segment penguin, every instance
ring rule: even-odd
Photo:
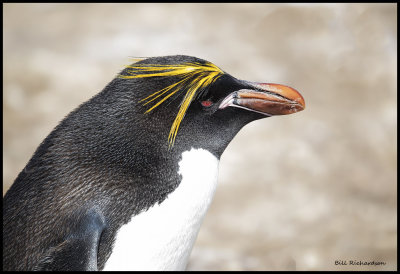
[[[240,129],[250,122],[271,116],[295,113],[305,108],[305,101],[299,92],[288,86],[270,83],[257,83],[237,79],[210,62],[199,58],[181,55],[141,58],[125,68],[99,93],[67,115],[42,142],[3,198],[3,270],[93,271],[98,270],[184,270],[202,222],[213,197],[217,184],[218,164],[222,153]]]

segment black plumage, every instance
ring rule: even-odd
[[[164,200],[178,185],[181,179],[177,172],[179,158],[183,152],[193,147],[206,149],[219,158],[226,147],[241,128],[249,122],[265,117],[262,113],[235,107],[219,108],[221,102],[230,94],[239,90],[257,90],[248,82],[239,80],[224,72],[210,85],[202,89],[191,102],[181,123],[173,147],[167,141],[171,126],[183,101],[185,93],[177,93],[155,109],[146,114],[148,107],[140,102],[145,97],[180,80],[180,76],[125,79],[120,76],[131,75],[127,67],[99,93],[70,113],[47,137],[40,145],[26,166],[20,173],[3,199],[3,270],[101,270],[110,254],[112,242],[118,229],[134,215]],[[144,59],[136,64],[176,64],[191,63],[206,64],[204,60],[187,56],[168,56]],[[212,104],[201,104],[206,101]]]

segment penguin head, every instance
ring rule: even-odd
[[[158,123],[157,129],[163,130],[164,140],[159,140],[168,145],[169,150],[179,147],[198,147],[208,149],[220,154],[243,126],[255,120],[276,115],[284,115],[294,113],[302,110],[306,107],[304,100],[300,93],[293,88],[279,84],[251,82],[237,79],[210,62],[191,56],[176,55],[176,56],[153,57],[141,60],[129,66],[120,73],[119,78],[133,82],[139,110],[147,124]]]

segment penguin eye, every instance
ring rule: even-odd
[[[204,107],[209,107],[213,105],[213,102],[209,100],[204,100],[206,101],[201,101],[201,105]]]

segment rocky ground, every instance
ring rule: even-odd
[[[242,130],[223,154],[220,165],[219,185],[213,202],[201,229],[187,270],[393,270],[397,268],[397,186],[396,182],[397,142],[397,91],[397,9],[395,4],[3,4],[3,195],[44,137],[74,108],[98,92],[129,62],[128,56],[155,56],[177,54],[192,55],[209,60],[237,78],[253,81],[280,83],[295,87],[304,95],[307,109],[297,114],[270,118],[251,123]],[[366,262],[383,262],[379,265],[351,265],[351,260]],[[339,266],[336,261],[349,264]]]

